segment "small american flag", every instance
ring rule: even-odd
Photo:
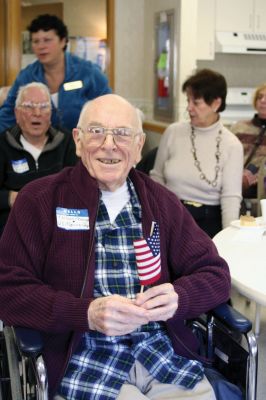
[[[160,243],[159,226],[155,222],[153,231],[150,237],[145,240],[144,238],[136,240],[133,242],[136,255],[137,268],[140,281],[141,285],[148,285],[153,283],[159,279],[161,275],[161,270],[160,247]]]

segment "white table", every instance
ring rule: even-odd
[[[255,335],[258,336],[260,329],[260,318],[261,306],[266,306],[266,232],[264,233],[255,228],[251,228],[240,229],[236,227],[228,227],[217,234],[213,240],[220,254],[227,262],[229,266],[232,280],[232,285],[243,295],[256,302],[255,331]]]

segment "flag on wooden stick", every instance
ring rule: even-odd
[[[137,268],[140,281],[143,290],[143,286],[151,284],[155,282],[160,278],[161,274],[160,242],[159,227],[157,223],[153,223],[151,231],[151,235],[146,239],[138,239],[133,242],[136,255]]]

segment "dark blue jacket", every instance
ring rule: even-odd
[[[63,168],[67,166],[72,166],[76,164],[77,160],[74,141],[71,134],[67,132],[58,131],[51,127],[47,133],[48,139],[38,159],[38,162],[35,162],[34,158],[28,151],[24,149],[20,141],[21,129],[17,125],[10,130],[7,130],[4,134],[0,135],[0,235],[8,218],[10,210],[9,201],[9,191],[20,191],[25,185],[33,180],[58,172]]]
[[[77,123],[81,109],[84,103],[97,97],[112,92],[108,85],[108,80],[97,65],[93,63],[66,52],[65,55],[65,77],[63,82],[59,89],[58,96],[58,108],[53,107],[52,112],[52,126],[59,128],[64,128],[70,131],[77,126]],[[40,82],[47,84],[43,65],[37,60],[21,71],[18,75],[10,91],[7,99],[0,109],[0,133],[13,126],[16,122],[14,112],[14,108],[18,89],[21,85],[25,85],[33,81]],[[74,88],[69,91],[72,82],[73,87],[82,86],[81,88]]]

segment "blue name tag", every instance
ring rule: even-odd
[[[56,210],[56,214],[57,226],[60,228],[67,230],[89,230],[89,219],[88,210],[86,209],[72,209],[57,207]]]
[[[13,170],[17,173],[23,173],[29,171],[29,166],[27,161],[24,157],[24,159],[18,160],[13,160],[11,161]]]

